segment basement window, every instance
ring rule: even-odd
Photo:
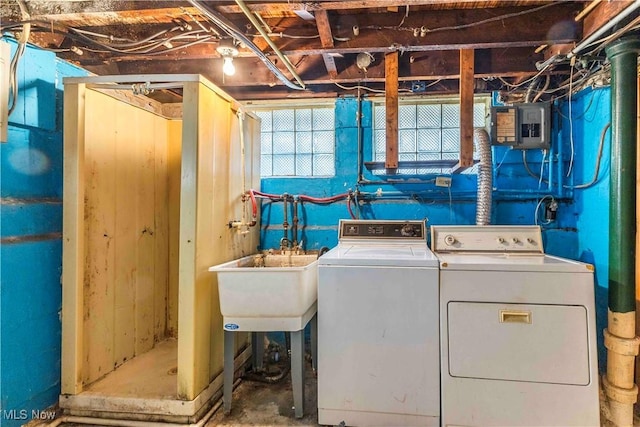
[[[326,177],[335,175],[335,120],[333,107],[321,106],[311,106],[302,108],[287,106],[288,107],[255,110],[255,114],[261,118],[261,177]]]
[[[441,167],[434,167],[402,168],[402,161],[428,161],[449,160],[453,161],[459,159],[460,139],[460,129],[459,104],[454,101],[432,100],[405,101],[400,103],[398,113],[398,158],[400,165],[397,174],[415,175],[449,173],[451,168]],[[373,162],[384,162],[386,157],[386,111],[384,103],[374,103],[373,140]],[[474,128],[478,127],[487,128],[489,117],[489,98],[477,98],[474,104]],[[477,165],[463,172],[472,174],[477,173]],[[373,170],[373,174],[380,175],[386,174],[385,170]]]

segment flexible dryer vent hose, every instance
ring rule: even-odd
[[[475,150],[479,154],[480,160],[478,170],[477,198],[476,219],[476,225],[489,225],[491,221],[492,191],[492,155],[489,135],[485,129],[481,128],[476,128],[474,132]]]

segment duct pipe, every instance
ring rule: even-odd
[[[252,50],[267,67],[280,80],[289,88],[297,90],[304,90],[305,88],[297,85],[289,80],[275,64],[247,37],[230,21],[217,12],[210,9],[205,6],[198,0],[186,0],[216,25],[230,36],[235,38]]]
[[[478,174],[476,218],[476,225],[489,225],[491,221],[492,193],[492,156],[489,136],[486,130],[482,128],[476,128],[474,132],[475,147],[480,157],[479,169]]]
[[[612,124],[609,241],[609,299],[608,326],[604,332],[605,346],[608,352],[607,371],[603,379],[603,385],[608,401],[611,422],[617,426],[633,426],[633,405],[637,400],[638,389],[634,382],[634,371],[635,357],[638,353],[639,338],[635,334],[635,280],[636,188],[637,100],[637,59],[640,48],[640,41],[636,36],[618,40],[606,48],[606,53],[611,63],[611,108]]]
[[[619,23],[634,12],[640,7],[640,0],[636,0],[617,15],[608,21],[601,27],[577,45],[567,54],[567,58],[571,58],[589,46],[595,41],[597,41],[600,37],[613,28]]]
[[[286,67],[303,89],[306,87],[304,83],[289,60],[279,49],[271,39],[261,24],[253,13],[249,9],[246,5],[243,0],[236,0],[236,2],[246,16],[262,36],[275,53],[283,62]]]

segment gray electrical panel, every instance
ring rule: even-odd
[[[520,105],[492,107],[491,112],[491,127],[492,145],[503,146],[510,146],[514,149],[548,149],[550,146],[550,103],[528,103]]]

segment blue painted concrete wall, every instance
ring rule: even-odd
[[[571,160],[571,142],[566,98],[552,106],[552,145],[548,153],[537,150],[527,150],[527,161],[534,174],[539,175],[542,169],[543,180],[529,176],[523,164],[522,152],[504,147],[493,147],[494,181],[493,224],[534,224],[536,207],[541,198],[553,196],[559,203],[557,220],[545,225],[542,206],[537,220],[542,227],[546,253],[592,263],[596,268],[598,331],[602,330],[606,322],[608,253],[607,248],[608,204],[608,162],[610,134],[607,135],[598,185],[580,191],[571,187],[591,180],[600,132],[610,117],[609,89],[583,91],[572,99],[574,152],[573,172],[566,176]],[[262,180],[262,191],[274,194],[304,194],[320,197],[333,195],[356,189],[371,194],[381,190],[381,196],[367,199],[357,210],[358,217],[372,219],[428,219],[428,224],[475,224],[476,175],[452,175],[451,203],[447,189],[436,187],[432,181],[435,176],[407,177],[424,181],[418,184],[381,182],[381,178],[364,170],[365,179],[376,182],[358,184],[357,179],[357,99],[338,99],[335,104],[336,134],[336,176],[331,178],[266,178]],[[315,205],[305,202],[300,211],[300,234],[306,249],[318,249],[323,246],[333,247],[337,242],[337,223],[340,218],[350,218],[345,201],[329,205]],[[278,247],[283,233],[283,204],[264,201],[262,209],[261,245],[265,249]],[[371,161],[371,103],[365,100],[362,105],[363,160]],[[600,369],[605,369],[602,333],[598,332]],[[287,218],[291,224],[291,209]]]
[[[29,47],[19,65],[19,90],[17,106],[10,118],[7,143],[0,145],[0,382],[0,426],[5,427],[19,426],[32,418],[32,410],[42,410],[56,403],[60,390],[61,293],[62,169],[62,79],[67,76],[87,75],[85,71],[55,58],[54,54]],[[12,53],[16,46],[12,43]]]
[[[577,219],[578,239],[577,245],[578,259],[595,265],[595,271],[598,339],[599,347],[599,362],[601,370],[606,366],[606,354],[604,350],[602,332],[607,323],[609,250],[608,251],[609,231],[609,189],[611,129],[605,133],[603,152],[597,183],[589,188],[574,190],[574,199],[573,212]],[[574,120],[573,127],[577,161],[575,172],[575,184],[589,183],[593,179],[601,135],[604,128],[611,120],[610,89],[587,90],[583,91],[576,96],[574,102]],[[568,119],[564,118],[562,126],[568,129]],[[565,108],[562,113],[567,116],[569,111]]]
[[[274,194],[305,194],[318,197],[329,196],[357,189],[366,194],[356,211],[358,217],[368,219],[428,219],[428,224],[475,224],[475,209],[477,176],[469,174],[447,175],[452,177],[451,195],[447,188],[435,187],[434,179],[436,175],[422,176],[401,176],[389,178],[374,175],[365,168],[363,182],[358,182],[358,134],[357,121],[358,101],[351,97],[335,101],[336,176],[329,178],[266,178],[262,180],[262,191]],[[545,227],[545,240],[550,253],[577,258],[577,245],[565,245],[566,240],[577,242],[575,216],[572,212],[571,200],[556,179],[552,179],[552,185],[542,184],[539,189],[538,180],[529,176],[523,166],[521,152],[502,147],[493,147],[494,165],[501,164],[494,174],[494,224],[533,224],[535,208],[539,199],[548,194],[561,201],[559,220]],[[328,205],[316,205],[305,202],[300,209],[301,237],[307,249],[318,249],[323,246],[333,247],[337,242],[337,223],[340,218],[350,218],[345,202]],[[283,234],[284,212],[282,202],[272,203],[265,201],[263,205],[261,244],[264,249],[278,247]],[[363,161],[372,161],[372,104],[368,101],[362,101],[362,117]],[[545,175],[550,167],[556,170],[560,161],[565,165],[568,159],[557,152],[568,147],[568,142],[562,140],[560,127],[554,126],[555,139],[562,148],[554,149],[545,157]],[[527,156],[530,167],[539,172],[543,155],[539,150],[531,150]],[[288,213],[288,222],[291,223],[291,208]],[[398,178],[406,182],[397,182]]]

